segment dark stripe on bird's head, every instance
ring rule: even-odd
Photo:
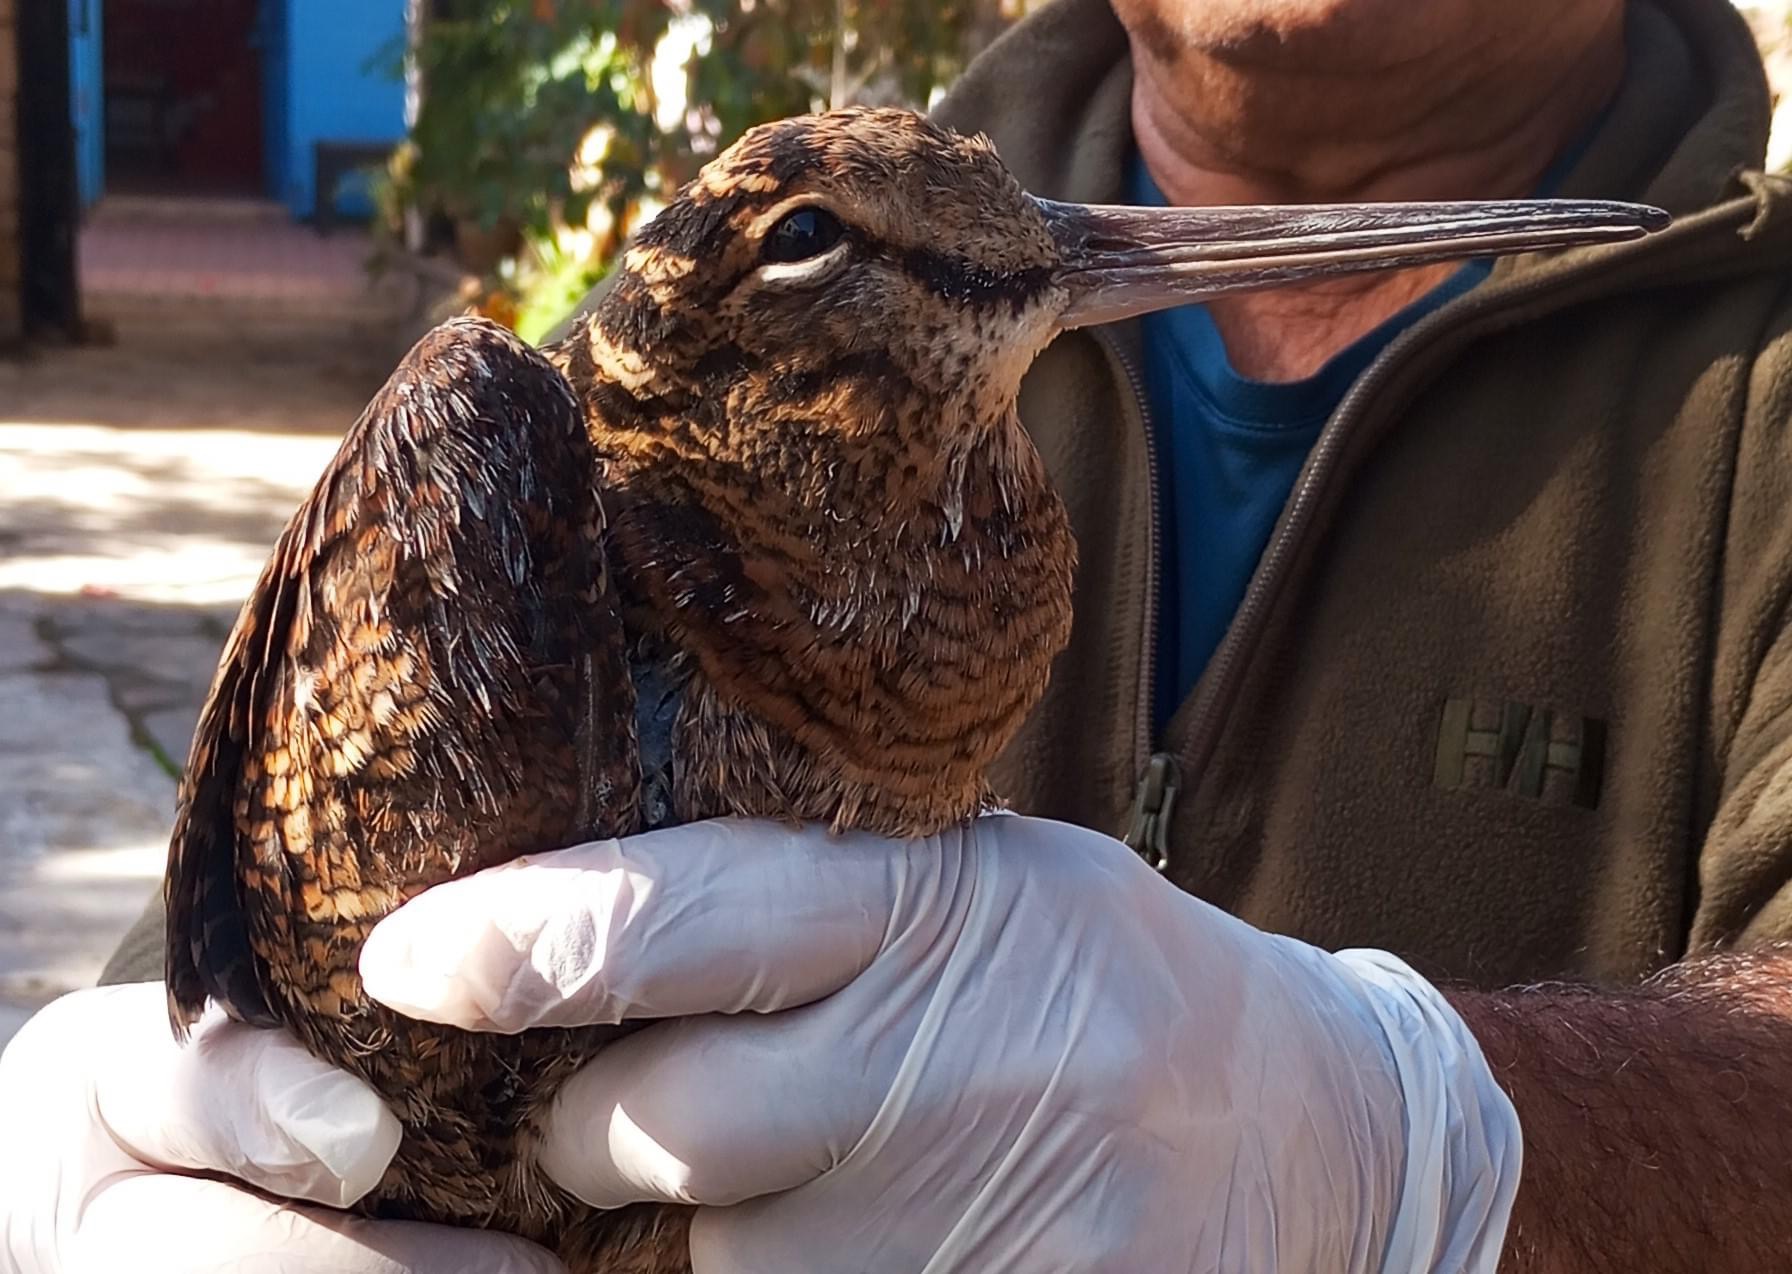
[[[1051,284],[1054,272],[1047,266],[1028,267],[1018,270],[1004,271],[985,266],[956,255],[919,247],[893,249],[888,255],[899,267],[943,299],[975,306],[1006,306],[1017,311],[1035,299]]]
[[[877,384],[882,395],[894,401],[906,401],[920,392],[905,367],[884,349],[849,351],[812,366],[786,366],[771,372],[760,358],[729,342],[703,352],[689,368],[690,391],[666,395],[640,395],[597,374],[586,342],[580,340],[565,369],[573,383],[584,385],[587,406],[598,413],[612,428],[639,428],[658,424],[673,416],[689,416],[693,422],[720,429],[725,423],[728,386],[749,378],[757,384],[755,401],[763,407],[785,408],[809,404],[843,384]]]
[[[743,212],[757,213],[787,197],[795,185],[824,164],[820,150],[790,129],[785,137],[775,129],[760,144],[736,153],[725,168],[708,170],[681,188],[664,210],[641,229],[635,240],[639,246],[660,249],[702,262],[720,260],[736,236]]]
[[[841,354],[817,366],[785,368],[765,380],[764,400],[767,404],[782,407],[813,402],[817,397],[843,382],[871,382],[893,401],[901,401],[918,392],[906,368],[887,351],[873,348]]]
[[[739,147],[724,168],[706,173],[685,189],[695,199],[725,199],[731,196],[752,195],[774,199],[783,197],[794,183],[820,169],[825,161],[822,153],[805,134],[802,120],[792,120],[771,128],[754,143]]]
[[[641,227],[636,237],[639,246],[664,250],[700,261],[717,256],[724,252],[734,237],[733,217],[739,206],[738,199],[731,197],[719,197],[699,200],[685,193]]]

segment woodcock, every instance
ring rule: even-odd
[[[241,1021],[292,1029],[312,1051],[366,1078],[405,1127],[399,1155],[364,1207],[377,1214],[516,1230],[558,1248],[575,1271],[687,1269],[683,1214],[649,1206],[598,1214],[557,1191],[534,1167],[530,1139],[558,1084],[619,1028],[481,1036],[406,1020],[363,996],[356,957],[373,923],[427,886],[530,852],[712,815],[759,815],[907,835],[932,833],[993,803],[982,773],[1040,695],[1069,630],[1074,547],[1066,516],[1016,415],[1017,387],[1034,356],[1061,330],[1232,291],[1353,270],[1627,238],[1664,219],[1651,209],[1577,202],[1156,210],[1061,205],[1025,194],[988,146],[903,112],[850,110],[756,128],[714,162],[638,235],[596,311],[540,354],[493,324],[455,319],[424,337],[373,401],[284,533],[230,637],[188,761],[166,879],[168,992],[175,1031],[183,1035],[210,997]]]

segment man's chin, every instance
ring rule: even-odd
[[[1133,38],[1153,60],[1174,67],[1190,55],[1240,66],[1308,71],[1322,68],[1343,73],[1367,73],[1391,69],[1434,54],[1440,42],[1461,43],[1456,34],[1475,30],[1477,0],[1430,0],[1417,6],[1409,0],[1111,0],[1114,9]],[[1514,0],[1517,8],[1542,8],[1538,0]]]

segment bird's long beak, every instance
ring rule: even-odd
[[[1609,201],[1557,200],[1176,208],[1082,205],[1035,199],[1061,251],[1060,281],[1070,299],[1059,325],[1065,329],[1111,321],[1227,293],[1268,288],[1321,277],[1504,254],[1628,240],[1667,226],[1670,217],[1657,208]]]

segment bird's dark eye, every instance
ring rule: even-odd
[[[835,245],[845,235],[845,228],[838,218],[823,208],[809,207],[794,210],[782,218],[765,238],[762,247],[762,256],[765,261],[775,263],[797,262],[819,256]]]

